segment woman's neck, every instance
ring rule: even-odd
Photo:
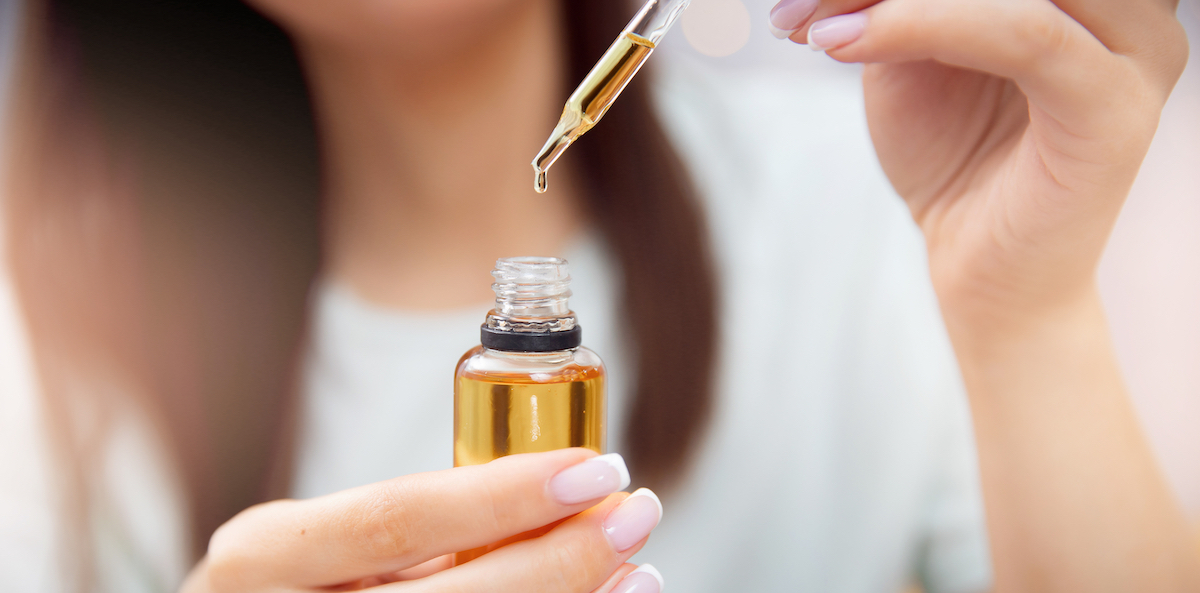
[[[540,195],[533,192],[530,161],[556,121],[563,97],[558,5],[554,0],[532,0],[486,29],[487,36],[473,39],[471,47],[425,48],[418,52],[383,53],[377,48],[300,42],[312,85],[323,146],[326,177],[325,272],[375,303],[399,308],[430,309],[464,306],[489,300],[487,274],[497,257],[517,255],[555,255],[580,225],[567,177],[561,191]]]

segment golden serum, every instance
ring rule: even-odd
[[[569,146],[598,123],[641,68],[669,30],[689,5],[690,0],[647,0],[641,8],[567,100],[558,123],[543,147],[532,161],[535,175],[535,192],[545,193],[548,187],[547,172]]]
[[[581,345],[581,329],[568,305],[570,277],[565,259],[525,257],[499,260],[493,273],[496,302],[481,329],[481,344],[466,353],[457,366],[454,388],[454,466],[482,464],[509,454],[541,452],[570,447],[585,447],[604,454],[606,443],[606,372],[598,355]],[[456,565],[478,557],[497,545],[456,554]]]

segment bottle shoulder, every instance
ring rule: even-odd
[[[552,383],[588,380],[602,378],[607,374],[603,362],[595,352],[582,346],[566,351],[547,353],[518,353],[504,352],[477,346],[463,355],[457,367],[456,376],[479,380],[527,383]]]

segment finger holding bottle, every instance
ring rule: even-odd
[[[595,507],[548,530],[537,538],[521,537],[497,547],[495,551],[422,583],[410,584],[406,589],[439,591],[456,587],[471,588],[480,582],[488,582],[488,590],[500,592],[573,591],[597,593],[661,593],[665,580],[653,565],[618,564],[640,550],[649,534],[662,518],[662,507],[656,495],[648,489],[640,489],[631,495],[617,494]],[[402,581],[412,581],[434,575],[454,567],[451,556],[444,556],[399,573],[360,581],[348,588],[354,590]],[[597,588],[597,575],[610,574]],[[602,567],[599,571],[589,569],[590,565]],[[603,567],[618,566],[613,571]],[[538,544],[516,547],[531,542]]]
[[[639,489],[630,495],[618,494],[566,521],[541,537],[511,544],[467,563],[420,580],[394,585],[394,590],[417,593],[466,590],[473,590],[477,583],[488,583],[486,590],[501,593],[589,593],[608,584],[615,573],[626,570],[623,564],[641,548],[662,517],[662,507],[656,495],[648,489]],[[621,592],[621,582],[617,582],[614,593]]]
[[[649,564],[637,566],[627,563],[610,577],[600,588],[596,589],[593,593],[661,593],[665,587],[664,579],[657,569]]]
[[[309,500],[272,502],[249,509],[222,526],[213,536],[206,559],[195,569],[182,590],[186,593],[328,588],[396,574],[450,553],[484,545],[578,514],[628,485],[628,473],[619,455],[600,456],[581,448],[542,453],[510,456],[482,465],[408,476]],[[586,542],[607,542],[595,510],[584,520],[569,520],[548,534],[562,548],[591,549]],[[630,555],[606,544],[607,554],[582,554],[571,569],[591,575],[603,573],[591,587],[599,586]],[[526,546],[519,552],[504,551],[532,569],[555,564],[537,555],[559,555],[556,548]],[[620,495],[598,507],[612,510]],[[648,532],[625,551],[635,549]],[[590,524],[598,533],[584,534]],[[443,573],[457,572],[473,563]]]

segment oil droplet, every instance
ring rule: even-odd
[[[547,192],[547,176],[545,171],[541,170],[535,170],[535,191],[540,194]]]

